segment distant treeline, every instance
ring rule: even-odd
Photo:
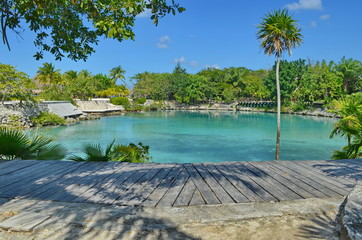
[[[137,74],[133,78],[136,82],[133,89],[133,94],[136,98],[143,97],[150,98],[156,100],[174,100],[181,103],[191,104],[195,104],[213,101],[218,101],[228,103],[234,101],[257,100],[274,101],[276,97],[275,74],[275,66],[270,70],[252,70],[242,67],[234,67],[222,69],[217,69],[211,68],[205,69],[195,74],[189,74],[178,64],[172,73],[152,73],[146,72]],[[351,94],[362,90],[362,62],[357,60],[343,58],[337,63],[324,61],[313,63],[301,59],[294,61],[281,61],[280,68],[280,79],[282,100],[284,106],[291,106],[294,108],[303,108],[310,104],[315,102],[328,103],[334,99],[338,99],[342,96]]]
[[[124,83],[124,70],[119,66],[110,70],[109,75],[99,74],[94,75],[86,70],[78,71],[69,71],[62,73],[51,64],[45,62],[33,79],[9,65],[0,64],[0,100],[18,99],[25,100],[34,98],[34,89],[38,98],[46,100],[67,100],[71,101],[76,98],[84,100],[95,97],[130,97],[134,99],[145,98],[156,100],[171,100],[187,104],[194,104],[212,102],[218,102],[229,103],[233,101],[274,101],[276,97],[275,76],[275,66],[270,70],[251,70],[244,67],[233,67],[222,69],[207,68],[195,74],[189,74],[179,63],[171,73],[154,73],[146,72],[137,74],[132,78],[135,82],[133,90],[127,89]],[[342,58],[338,63],[324,61],[313,63],[301,59],[294,61],[281,61],[280,68],[280,79],[282,100],[285,107],[291,107],[295,110],[300,110],[315,102],[326,104],[330,103],[333,99],[339,99],[343,96],[362,91],[362,62],[352,59]]]

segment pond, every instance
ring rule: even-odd
[[[162,163],[181,163],[239,161],[250,161],[273,160],[275,155],[276,121],[276,114],[268,113],[236,112],[204,111],[159,111],[157,112],[135,113],[128,113],[119,116],[103,117],[98,120],[85,121],[78,124],[67,126],[41,128],[37,130],[41,134],[54,139],[65,146],[68,150],[70,155],[79,153],[83,144],[88,143],[99,143],[104,146],[108,144],[114,139],[120,144],[136,143],[140,142],[150,146],[150,153],[153,158],[152,161]],[[281,132],[281,160],[313,160],[330,159],[333,151],[339,149],[346,144],[346,140],[340,137],[329,139],[329,135],[336,120],[331,118],[291,115],[284,114],[281,118],[282,127]]]

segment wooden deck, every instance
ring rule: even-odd
[[[163,207],[164,206],[185,206],[211,204],[221,204],[293,200],[298,199],[340,197],[347,195],[357,182],[362,182],[362,160],[324,161],[280,161],[258,162],[238,162],[187,164],[135,164],[115,162],[104,163],[53,161],[26,161],[17,160],[0,162],[0,197],[9,198],[22,198],[59,201],[65,202],[98,203],[122,205]]]

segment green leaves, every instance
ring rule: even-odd
[[[75,60],[86,60],[89,55],[95,51],[92,45],[98,44],[100,37],[112,38],[121,42],[126,39],[134,39],[133,28],[136,16],[149,8],[152,12],[151,18],[156,26],[160,18],[170,13],[174,14],[183,12],[186,8],[180,7],[177,3],[164,0],[154,0],[150,1],[142,0],[113,0],[101,1],[75,0],[71,1],[67,0],[46,1],[40,0],[27,1],[19,0],[5,0],[0,2],[0,9],[1,31],[3,43],[10,49],[10,45],[7,35],[7,31],[12,31],[21,36],[22,27],[20,25],[20,19],[24,19],[28,28],[36,34],[34,43],[39,49],[34,56],[37,60],[43,58],[44,52],[49,52],[55,56],[56,60],[60,60],[65,57]]]
[[[5,127],[0,127],[0,157],[4,158],[8,160],[18,159],[49,160],[55,160],[64,159],[66,152],[65,148],[58,144],[53,143],[51,139],[46,138],[39,136],[35,136],[31,138],[25,134],[18,130],[3,128]]]
[[[69,160],[78,161],[99,161],[104,162],[111,161],[134,162],[149,162],[150,159],[149,154],[149,147],[142,144],[141,142],[136,145],[132,143],[128,145],[114,145],[115,139],[108,145],[107,145],[105,149],[99,144],[87,144],[83,146],[83,152],[85,156],[83,157],[75,155],[68,158]]]
[[[284,9],[282,10],[273,11],[265,15],[261,23],[258,27],[257,37],[261,43],[260,47],[264,49],[265,54],[270,55],[280,56],[284,51],[288,51],[291,56],[291,49],[299,46],[302,42],[302,38],[301,29],[296,25],[296,21],[290,16],[287,10]]]
[[[16,70],[13,66],[4,64],[0,64],[0,98],[2,102],[7,98],[11,98],[23,100],[27,101],[31,101],[33,100],[31,92],[31,88],[34,86],[28,75],[22,72]]]

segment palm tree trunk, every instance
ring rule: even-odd
[[[281,100],[280,87],[279,74],[280,56],[280,55],[277,56],[276,69],[276,79],[277,97],[277,130],[276,147],[276,151],[275,160],[279,160],[280,152],[280,133],[281,123],[280,119],[281,111]]]

